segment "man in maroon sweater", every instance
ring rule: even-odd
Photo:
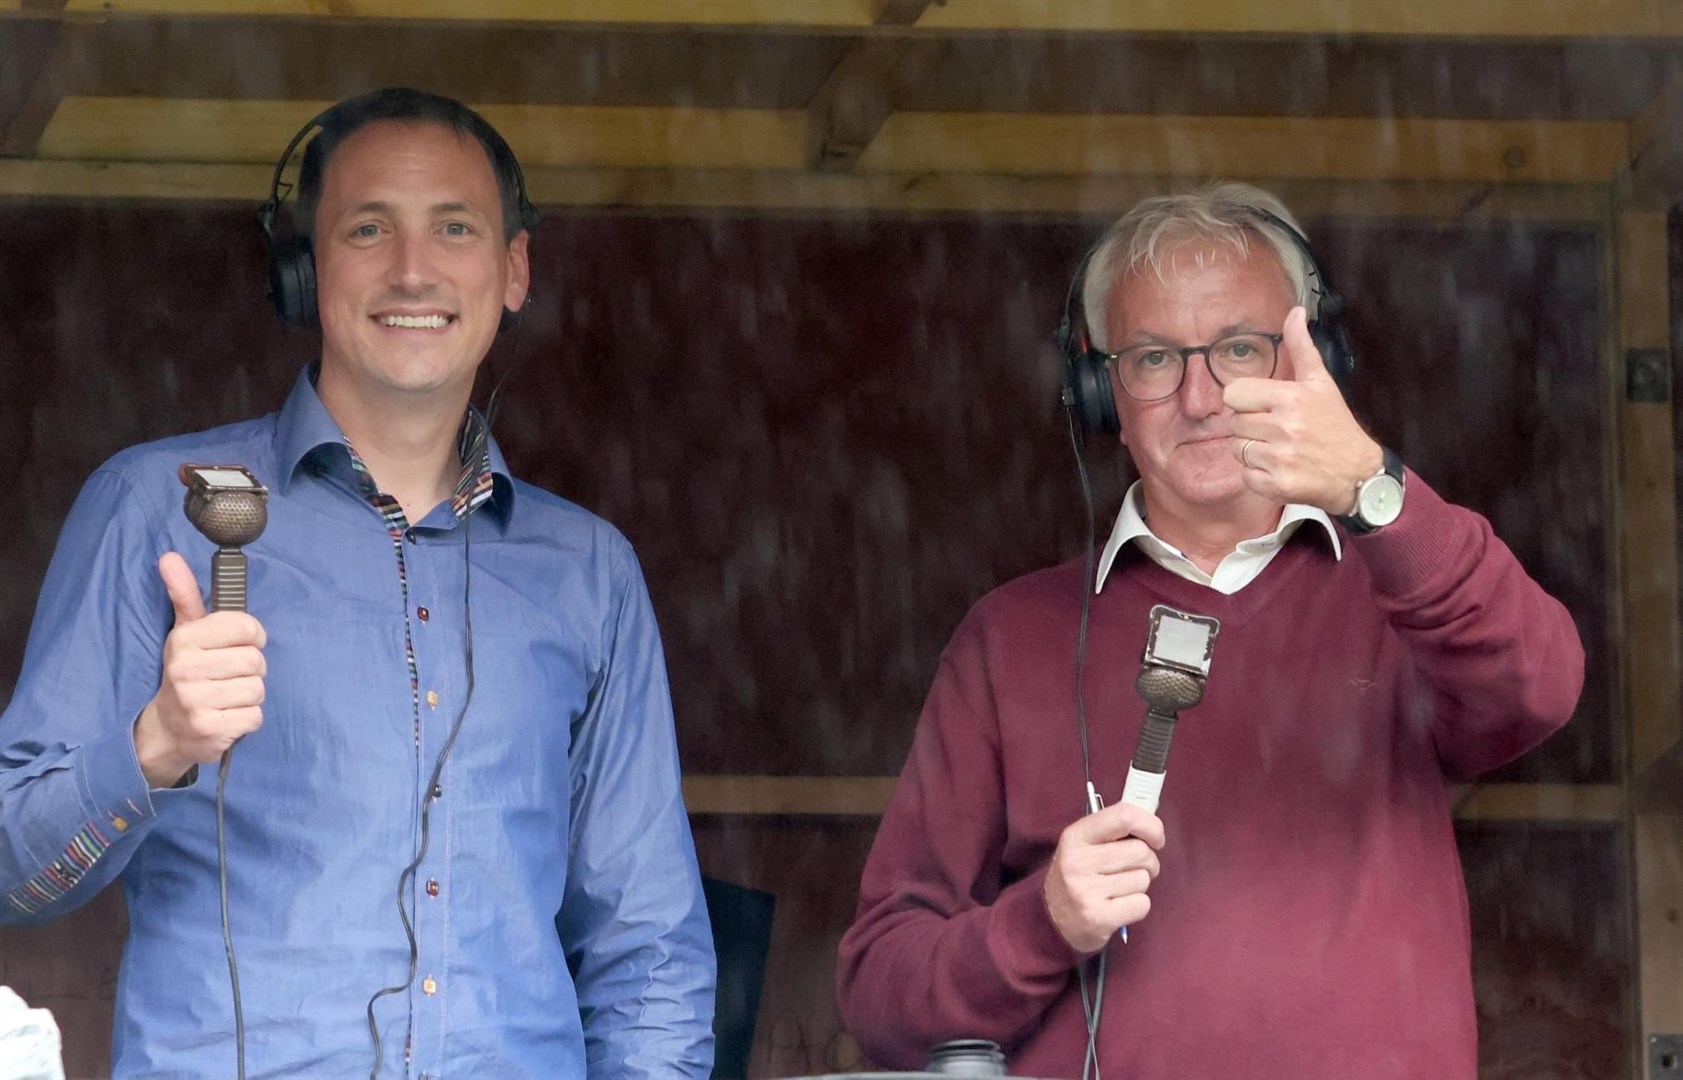
[[[976,604],[944,652],[906,764],[868,860],[855,923],[841,943],[839,993],[843,1018],[872,1058],[887,1066],[920,1067],[935,1043],[962,1036],[999,1041],[1017,1075],[1081,1076],[1089,1037],[1075,970],[1087,958],[1108,950],[1096,1059],[1110,1077],[1137,1080],[1262,1077],[1475,1080],[1477,1055],[1467,904],[1451,819],[1450,783],[1509,762],[1567,722],[1582,686],[1583,654],[1571,617],[1530,578],[1480,515],[1447,503],[1354,420],[1305,327],[1321,287],[1306,256],[1261,209],[1295,226],[1279,201],[1251,187],[1220,185],[1142,203],[1111,228],[1089,264],[1083,299],[1093,347],[1107,354],[1121,434],[1139,472],[1097,567],[1085,679],[1094,778],[1109,807],[1085,815],[1082,757],[1073,719],[1074,625],[1085,584],[1082,559],[1010,582]],[[1144,651],[1149,609],[1159,602],[1222,622],[1203,701],[1182,715],[1157,815],[1118,801],[1144,710],[1132,687]]]

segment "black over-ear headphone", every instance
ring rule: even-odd
[[[1121,430],[1105,354],[1092,346],[1085,315],[1084,290],[1086,276],[1098,248],[1094,247],[1083,257],[1071,283],[1062,320],[1053,337],[1065,360],[1066,375],[1061,400],[1088,433],[1115,435]],[[1345,299],[1333,288],[1305,236],[1282,218],[1260,207],[1245,207],[1261,221],[1273,226],[1302,251],[1309,265],[1318,301],[1316,315],[1308,324],[1309,333],[1335,382],[1346,395],[1356,362],[1343,320],[1347,306]]]
[[[293,220],[281,225],[280,205],[291,185],[282,186],[282,176],[296,149],[311,133],[326,127],[345,103],[341,102],[313,117],[291,138],[276,165],[269,196],[258,212],[258,221],[269,242],[269,295],[279,318],[290,325],[311,329],[319,325],[315,268],[309,231]],[[534,234],[541,216],[529,199],[521,165],[504,138],[488,124],[483,124],[483,130],[476,132],[489,150],[500,193],[504,177],[513,177],[521,229]],[[500,327],[507,328],[515,315],[504,310]]]

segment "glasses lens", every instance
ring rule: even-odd
[[[1117,373],[1124,389],[1130,396],[1140,400],[1156,400],[1173,394],[1181,382],[1184,360],[1177,351],[1157,346],[1140,346],[1121,353],[1116,360]]]
[[[1236,379],[1251,377],[1268,377],[1273,373],[1276,357],[1276,346],[1272,339],[1263,335],[1238,335],[1223,339],[1211,345],[1209,353],[1211,367],[1224,385]]]

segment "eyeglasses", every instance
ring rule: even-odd
[[[1114,366],[1123,389],[1133,399],[1148,402],[1161,400],[1176,394],[1182,385],[1190,359],[1195,354],[1203,353],[1212,378],[1222,387],[1236,379],[1251,377],[1271,377],[1277,364],[1278,346],[1284,337],[1278,334],[1248,333],[1226,337],[1210,344],[1177,348],[1160,345],[1140,345],[1115,354],[1093,349],[1093,354]]]

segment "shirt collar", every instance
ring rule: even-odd
[[[275,436],[276,460],[282,493],[291,485],[301,465],[321,446],[349,446],[344,434],[320,400],[314,381],[320,365],[311,363],[301,371],[278,418]],[[481,414],[470,405],[461,434],[462,472],[450,499],[458,518],[489,500],[496,511],[505,518],[512,508],[513,482],[505,460],[495,439],[491,437]]]
[[[1095,593],[1099,592],[1124,545],[1133,540],[1146,550],[1183,558],[1185,555],[1153,534],[1144,519],[1142,481],[1135,481],[1129,488],[1099,563],[1094,588]],[[1319,509],[1308,505],[1291,503],[1285,505],[1278,525],[1272,532],[1262,537],[1242,541],[1240,546],[1283,543],[1302,521],[1312,521],[1323,527],[1331,543],[1335,558],[1340,560],[1342,555],[1340,539],[1329,516]]]

